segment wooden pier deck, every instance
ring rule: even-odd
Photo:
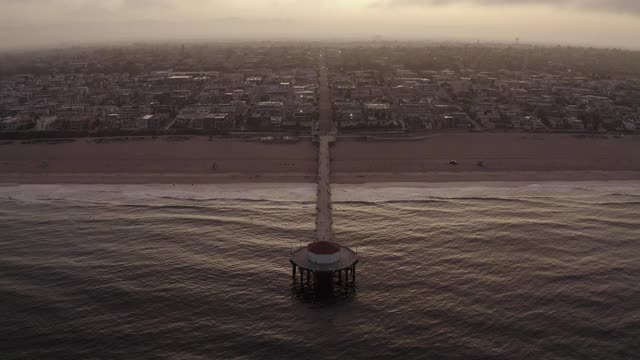
[[[328,72],[324,57],[321,57],[319,67],[319,127],[318,140],[319,148],[318,155],[317,204],[316,229],[317,241],[334,241],[333,234],[333,222],[331,192],[331,144],[336,140],[332,111],[331,98],[328,80]]]
[[[331,174],[330,165],[330,148],[331,136],[320,136],[319,149],[317,189],[316,226],[317,241],[333,241],[333,219],[332,212],[331,191],[330,178]]]

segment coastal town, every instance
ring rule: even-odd
[[[0,0],[0,360],[146,359],[347,360],[640,360],[640,0]]]
[[[124,135],[220,135],[250,133],[280,133],[305,136],[319,129],[319,58],[327,64],[334,125],[341,133],[373,132],[403,134],[447,132],[503,132],[635,134],[640,130],[640,54],[628,51],[519,45],[475,44],[424,44],[371,42],[348,44],[186,44],[119,46],[104,48],[80,48],[0,55],[0,138],[12,139],[117,136]]]

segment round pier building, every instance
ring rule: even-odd
[[[300,288],[310,287],[319,293],[333,293],[335,285],[349,287],[355,283],[356,275],[356,265],[359,260],[356,253],[350,249],[333,242],[323,241],[319,241],[311,243],[292,252],[290,260],[292,267],[292,276],[295,283],[299,282]]]

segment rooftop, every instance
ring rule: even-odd
[[[312,243],[307,246],[309,252],[322,255],[327,255],[334,254],[339,252],[341,248],[338,244],[330,242],[324,241],[320,241]]]
[[[290,262],[305,270],[318,271],[336,271],[350,268],[353,265],[359,261],[359,260],[355,252],[348,248],[334,243],[329,243],[339,247],[339,253],[329,254],[338,256],[338,261],[327,264],[321,264],[312,262],[309,258],[309,251],[308,247],[303,247],[293,251]]]

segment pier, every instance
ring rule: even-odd
[[[294,283],[298,284],[298,272],[300,288],[311,287],[318,293],[327,294],[332,294],[335,284],[348,287],[356,283],[356,265],[359,260],[357,254],[353,251],[336,243],[333,231],[333,212],[331,196],[331,147],[336,141],[336,129],[333,120],[331,98],[328,80],[327,68],[322,57],[319,67],[319,107],[320,111],[318,130],[313,133],[314,140],[318,145],[317,201],[316,206],[316,222],[315,241],[292,252],[290,260],[292,267],[292,276]]]
[[[319,143],[317,190],[316,219],[316,235],[317,241],[333,241],[333,222],[330,178],[331,174],[330,153],[330,147],[331,139],[327,136],[320,136]]]
[[[331,168],[331,144],[336,141],[335,129],[332,112],[331,98],[328,80],[328,71],[323,58],[319,65],[319,123],[318,144],[319,148],[318,153],[317,203],[316,210],[316,233],[317,241],[333,241],[333,221],[331,199],[331,188],[330,184]]]

